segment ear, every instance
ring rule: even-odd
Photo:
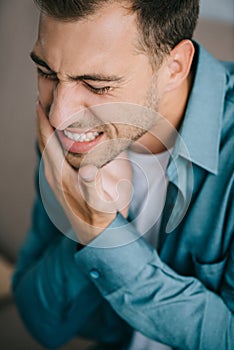
[[[170,53],[169,58],[167,62],[168,77],[167,84],[167,89],[166,87],[167,92],[171,91],[179,87],[184,81],[188,76],[190,72],[193,59],[195,50],[193,43],[190,40],[186,39],[177,44]]]

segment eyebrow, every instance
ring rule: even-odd
[[[124,78],[113,75],[108,75],[108,76],[100,74],[90,74],[86,75],[82,75],[74,76],[69,76],[70,79],[78,81],[88,80],[89,81],[95,81],[112,82],[112,81],[117,82],[123,80],[123,79]]]
[[[86,75],[68,76],[71,80],[80,81],[87,81],[85,80],[91,81],[110,82],[119,82],[123,80],[123,77],[119,77],[115,75],[111,75],[93,74],[84,74]],[[48,64],[44,61],[38,56],[33,52],[31,52],[30,55],[31,58],[34,62],[35,63],[45,68],[55,74],[56,74],[48,65]]]
[[[31,58],[34,62],[35,63],[41,66],[46,68],[48,70],[52,72],[52,70],[45,61],[44,61],[33,52],[31,52],[30,55]]]

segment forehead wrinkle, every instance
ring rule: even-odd
[[[31,59],[37,64],[58,75],[58,77],[61,76],[61,78],[66,79],[77,81],[88,80],[92,81],[105,82],[119,82],[123,81],[123,77],[119,77],[115,75],[110,75],[101,73],[101,74],[94,73],[81,75],[75,75],[75,76],[67,74],[63,74],[55,71],[51,69],[47,62],[43,59],[33,50],[30,54]]]
[[[57,61],[56,57],[60,54],[58,46],[52,44],[52,48],[46,37],[47,33],[55,32],[56,28],[60,29],[55,38],[61,35],[62,39],[66,38],[62,27],[64,26],[66,33],[72,25],[77,25],[75,21],[65,23],[55,19],[49,18],[45,15],[41,16],[41,27],[39,33],[38,46],[40,46],[40,51],[48,64],[54,72],[64,80],[81,80],[85,78],[89,75],[93,81],[120,81],[122,77],[111,79],[107,76],[114,73],[112,67],[111,62],[116,61],[121,75],[127,75],[128,71],[130,67],[125,64],[126,57],[121,55],[119,56],[117,51],[117,57],[112,55],[112,47],[115,48],[115,40],[111,39],[112,32],[117,35],[117,39],[126,38],[127,34],[128,50],[128,55],[137,56],[146,54],[139,50],[138,31],[136,24],[136,16],[126,9],[122,13],[117,13],[115,26],[117,29],[116,34],[113,28],[113,24],[108,12],[108,5],[104,10],[95,12],[92,16],[81,19],[77,21],[82,26],[81,29],[87,30],[88,37],[86,41],[94,40],[95,45],[85,45],[86,59],[82,56],[84,51],[78,48],[74,53],[78,55],[74,62],[77,61],[77,65],[69,60],[73,54],[69,55],[65,47],[63,47],[63,54],[61,57],[62,61]],[[88,27],[90,23],[98,22],[103,18],[102,26],[104,30],[104,37],[97,41],[93,38],[97,33],[98,28],[93,30]],[[122,39],[118,49],[119,53],[124,52],[125,47]],[[123,33],[123,27],[118,28],[118,23],[126,25],[125,31]],[[66,48],[73,50],[74,46],[70,45]],[[110,34],[109,45],[108,44],[108,33]],[[95,75],[100,75],[101,77],[96,79]],[[106,72],[103,72],[103,67],[106,67]],[[106,47],[103,50],[103,41]],[[97,49],[92,52],[93,46]],[[119,63],[122,58],[122,65]],[[68,43],[65,40],[65,45]],[[115,71],[118,75],[118,70]],[[47,26],[49,22],[49,27]],[[120,21],[118,22],[119,17]]]

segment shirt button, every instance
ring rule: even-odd
[[[89,274],[90,274],[91,278],[96,279],[97,279],[101,276],[100,275],[99,271],[95,270],[91,270]]]

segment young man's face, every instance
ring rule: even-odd
[[[135,114],[130,104],[129,116],[126,108],[121,108],[129,103],[149,107],[157,110],[157,105],[160,98],[160,89],[155,90],[156,81],[148,56],[144,53],[137,50],[138,33],[134,15],[127,13],[119,4],[104,7],[92,16],[78,21],[66,22],[54,19],[45,15],[41,16],[38,39],[33,50],[32,57],[38,67],[38,80],[39,100],[66,153],[66,158],[74,168],[78,168],[85,157],[100,167],[112,160],[128,145],[131,140],[136,140],[154,125],[156,121],[154,113],[140,113],[139,108]],[[147,133],[139,140],[143,144],[147,137]],[[92,157],[87,157],[88,152],[93,150]],[[111,110],[111,103],[113,103],[113,120]],[[118,121],[118,108],[121,115]]]

